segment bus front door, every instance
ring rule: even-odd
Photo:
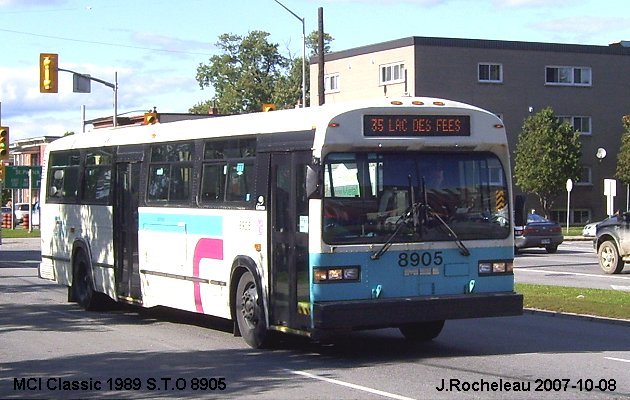
[[[117,293],[119,299],[131,302],[141,302],[141,296],[138,250],[138,196],[141,162],[116,162],[116,168],[113,211],[115,272]]]
[[[310,299],[308,253],[308,200],[306,194],[306,167],[311,160],[312,152],[295,152],[291,153],[272,153],[270,177],[271,234],[270,249],[271,261],[270,324],[305,331],[310,325]]]

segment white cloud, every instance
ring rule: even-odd
[[[575,35],[580,35],[593,34],[605,32],[611,32],[618,29],[621,30],[626,29],[630,24],[630,18],[612,17],[580,16],[569,17],[539,22],[532,24],[533,28],[550,32],[563,33],[569,33]]]
[[[492,0],[493,5],[497,7],[514,8],[528,8],[543,7],[547,7],[551,6],[555,8],[571,4],[579,3],[579,2],[568,0],[557,0],[550,2],[547,0]]]

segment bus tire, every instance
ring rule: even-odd
[[[437,321],[432,321],[422,322],[404,325],[398,328],[400,331],[407,340],[419,342],[429,341],[437,337],[442,331],[445,321],[443,320],[439,320]]]
[[[81,307],[88,311],[101,310],[106,308],[108,303],[109,298],[103,294],[95,291],[93,281],[90,263],[86,253],[84,250],[78,250],[75,255],[73,264],[74,266],[74,277],[72,287],[73,297]]]
[[[618,274],[623,270],[624,266],[624,262],[620,256],[619,252],[614,242],[610,240],[607,240],[602,243],[598,250],[598,259],[600,267],[606,274]]]
[[[239,278],[234,300],[235,312],[238,328],[242,337],[249,346],[253,348],[260,348],[265,347],[267,343],[268,333],[264,308],[262,302],[261,291],[256,282],[252,273],[248,270],[243,273]]]

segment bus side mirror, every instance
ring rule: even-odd
[[[321,198],[321,181],[320,176],[321,170],[321,166],[317,165],[307,165],[306,178],[306,192],[307,198],[312,199],[317,199]]]

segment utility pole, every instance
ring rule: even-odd
[[[323,7],[318,7],[318,49],[319,47],[318,56],[318,97],[320,106],[325,103],[324,73],[325,72],[324,65],[324,32],[323,11]]]

